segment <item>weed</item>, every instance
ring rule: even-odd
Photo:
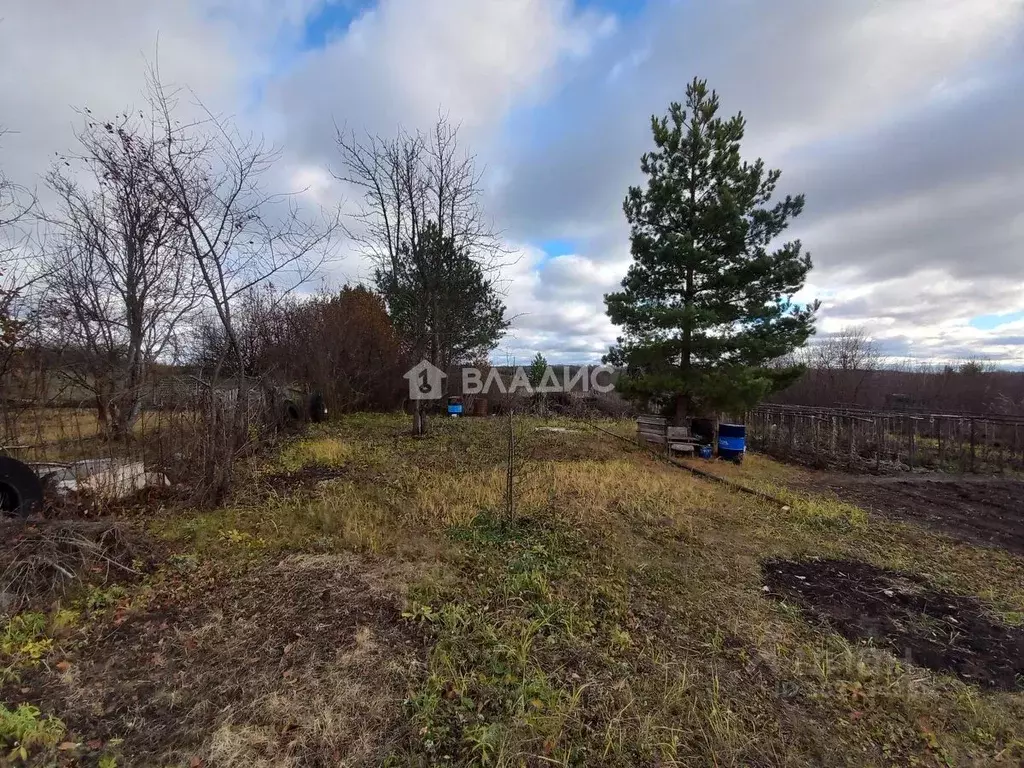
[[[876,517],[812,490],[814,479],[798,471],[752,454],[742,466],[714,463],[709,470],[786,500],[789,510],[684,472],[573,421],[574,433],[532,432],[546,422],[522,418],[519,466],[529,481],[516,484],[515,518],[505,514],[504,421],[434,419],[428,439],[412,439],[403,415],[355,414],[288,444],[270,472],[315,466],[344,467],[329,483],[270,498],[237,498],[231,507],[159,520],[151,528],[181,549],[160,573],[174,585],[238,580],[293,559],[360,565],[331,566],[302,588],[288,587],[287,604],[338,609],[334,594],[368,568],[405,575],[406,593],[354,615],[395,632],[376,646],[356,628],[355,649],[330,648],[317,664],[295,664],[296,649],[326,633],[311,619],[310,626],[289,625],[279,647],[258,635],[243,677],[267,683],[231,701],[231,718],[217,721],[198,706],[187,710],[216,765],[293,766],[304,764],[633,766],[640,765],[865,765],[1018,764],[1024,757],[1024,692],[988,692],[927,670],[874,645],[847,641],[794,606],[764,598],[761,563],[768,558],[843,557],[915,573],[953,593],[982,596],[1008,622],[1024,616],[1024,560],[1004,552],[969,545]],[[231,632],[262,632],[264,618],[239,611],[246,594],[233,593]],[[224,622],[213,620],[198,637],[202,655],[214,655]],[[623,422],[608,427],[632,435],[636,424]],[[230,681],[211,677],[210,687],[221,691]],[[132,708],[133,728],[146,721]]]
[[[115,584],[107,587],[93,586],[88,589],[85,595],[76,602],[77,606],[90,613],[102,613],[107,609],[115,606],[122,602],[128,595],[128,591],[124,586]]]
[[[0,703],[0,745],[9,752],[8,757],[11,761],[19,759],[23,762],[27,762],[32,751],[54,747],[65,733],[65,726],[59,719],[48,716],[44,717],[38,708],[29,704],[22,704],[11,710]]]
[[[22,613],[11,618],[7,624],[0,642],[0,650],[5,656],[26,658],[33,661],[38,661],[49,651],[52,645],[52,639],[45,637],[48,621],[46,614],[36,613]]]
[[[53,639],[47,636],[48,618],[45,614],[27,612],[16,615],[9,620],[0,639],[0,658],[2,662],[0,669],[0,683],[19,680],[22,670],[36,666],[53,648]]]
[[[266,542],[260,537],[248,532],[231,528],[220,531],[220,540],[246,549],[258,549],[266,546]]]

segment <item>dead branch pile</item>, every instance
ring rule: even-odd
[[[148,559],[147,548],[140,536],[134,536],[123,526],[101,521],[54,521],[54,523],[27,527],[12,523],[4,533],[4,543],[0,550],[0,614],[13,614],[27,607],[63,595],[76,584],[88,581],[101,584],[135,578],[140,575],[137,564]]]

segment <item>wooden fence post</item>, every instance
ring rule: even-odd
[[[854,431],[857,423],[854,417],[850,416],[848,420],[848,425],[849,429],[848,436],[848,449],[847,453],[848,461],[848,468],[852,469],[854,461],[855,447],[855,436]]]
[[[882,428],[880,424],[881,420],[876,417],[875,420],[876,442],[876,472],[880,470],[880,465],[882,449]]]
[[[975,421],[972,417],[970,421],[970,470],[973,474],[976,468],[975,464],[976,448],[976,434]]]
[[[909,466],[912,470],[915,465],[916,439],[916,420],[912,417],[908,417],[909,445]]]

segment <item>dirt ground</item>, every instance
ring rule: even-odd
[[[409,674],[423,661],[423,644],[409,624],[400,620],[400,568],[355,556],[292,556],[276,564],[255,565],[241,575],[190,573],[159,586],[142,607],[116,611],[90,627],[88,637],[79,638],[55,675],[41,668],[29,673],[5,697],[17,696],[39,702],[46,709],[59,710],[71,731],[90,737],[78,750],[104,749],[111,738],[124,739],[120,749],[139,764],[197,764],[195,754],[209,755],[219,765],[257,766],[278,764],[283,754],[300,765],[334,765],[344,756],[359,763],[373,763],[388,742],[385,736],[399,716]]]
[[[767,596],[794,603],[850,640],[870,640],[890,649],[896,657],[908,663],[954,674],[967,682],[990,688],[1012,690],[1024,689],[1024,628],[1005,625],[990,614],[978,599],[937,591],[917,575],[876,567],[864,562],[848,560],[809,559],[802,561],[770,560],[762,565]]]
[[[816,488],[827,487],[841,499],[882,515],[922,524],[971,543],[1000,547],[1018,554],[1024,554],[1024,481],[1000,478],[940,475],[918,475],[890,477],[821,474],[813,477]]]

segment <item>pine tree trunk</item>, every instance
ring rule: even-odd
[[[678,394],[675,399],[675,403],[672,418],[672,426],[680,427],[681,426],[687,426],[689,416],[688,397],[684,394]]]

